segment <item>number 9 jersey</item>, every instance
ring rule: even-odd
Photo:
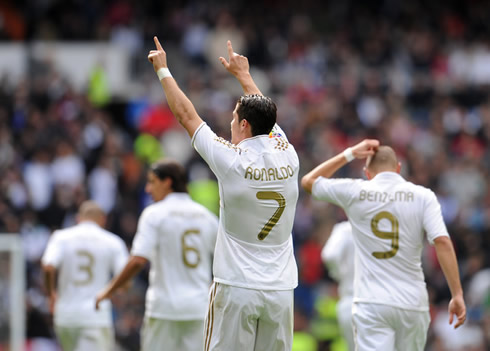
[[[330,202],[343,208],[351,222],[356,250],[354,288],[354,302],[377,303],[417,311],[429,311],[427,290],[421,265],[421,257],[424,244],[424,231],[430,244],[439,236],[449,236],[442,217],[440,206],[435,195],[431,190],[404,180],[400,175],[394,172],[381,172],[369,181],[357,179],[330,179],[319,177],[313,185],[312,194],[315,198]]]
[[[265,290],[288,290],[297,287],[297,267],[293,252],[292,238],[291,234],[298,195],[298,182],[299,160],[294,148],[288,141],[284,133],[276,124],[269,135],[259,135],[246,139],[235,145],[216,135],[206,124],[202,123],[193,135],[192,142],[194,147],[207,163],[218,179],[220,198],[220,220],[213,269],[214,281],[238,287]]]

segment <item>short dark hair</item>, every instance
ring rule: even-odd
[[[174,192],[187,192],[187,182],[188,180],[186,171],[184,167],[179,163],[173,160],[160,160],[155,162],[151,165],[150,169],[160,180],[164,180],[166,178],[170,178],[172,182],[171,187]]]
[[[277,112],[277,108],[273,101],[268,97],[257,94],[247,95],[241,96],[238,100],[238,106],[237,113],[239,118],[239,122],[245,118],[251,126],[251,131],[253,136],[264,134],[269,134],[276,122]]]

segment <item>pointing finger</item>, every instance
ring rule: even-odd
[[[163,48],[160,43],[157,37],[158,36],[154,36],[154,40],[157,50],[159,50],[163,51]]]
[[[227,43],[228,52],[230,60],[234,55],[234,54],[231,42],[232,41],[228,40]]]

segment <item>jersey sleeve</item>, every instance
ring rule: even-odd
[[[119,238],[118,237],[115,246],[115,251],[113,259],[113,273],[116,275],[120,273],[122,271],[126,264],[128,260],[128,251],[124,242],[124,241]]]
[[[145,209],[140,217],[138,224],[137,232],[133,240],[131,251],[131,256],[138,256],[143,257],[150,260],[153,250],[157,243],[158,232],[156,223],[153,223],[151,213],[150,208]]]
[[[434,239],[440,236],[449,236],[447,229],[444,223],[440,205],[435,195],[432,191],[428,191],[425,201],[425,207],[423,221],[423,225],[425,230],[427,234],[427,239],[431,245],[434,243]]]
[[[315,181],[312,188],[312,194],[316,199],[326,201],[341,207],[345,209],[351,201],[355,193],[359,180],[345,178],[337,179],[318,177]]]
[[[322,250],[321,255],[322,260],[327,267],[331,277],[338,281],[340,280],[340,266],[345,258],[344,254],[345,252],[345,246],[347,241],[345,235],[351,235],[350,233],[346,233],[345,226],[341,223],[334,226],[331,234]]]
[[[61,264],[63,251],[61,240],[59,232],[55,231],[51,236],[49,240],[44,253],[41,260],[43,265],[47,266],[48,265],[52,266],[57,267]]]
[[[204,121],[195,132],[192,138],[192,145],[209,166],[214,173],[219,179],[223,177],[231,167],[236,157],[242,151],[239,147],[222,138],[217,136]]]

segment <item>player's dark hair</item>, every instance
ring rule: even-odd
[[[183,192],[187,193],[187,174],[185,168],[179,163],[175,161],[171,160],[162,160],[152,163],[150,170],[161,180],[168,178],[170,178],[172,182],[171,187],[174,192]]]
[[[268,97],[262,95],[255,94],[251,95],[247,95],[241,96],[238,100],[238,107],[237,111],[239,122],[245,118],[251,126],[251,131],[253,136],[264,134],[269,134],[276,122],[277,108],[273,101]]]

